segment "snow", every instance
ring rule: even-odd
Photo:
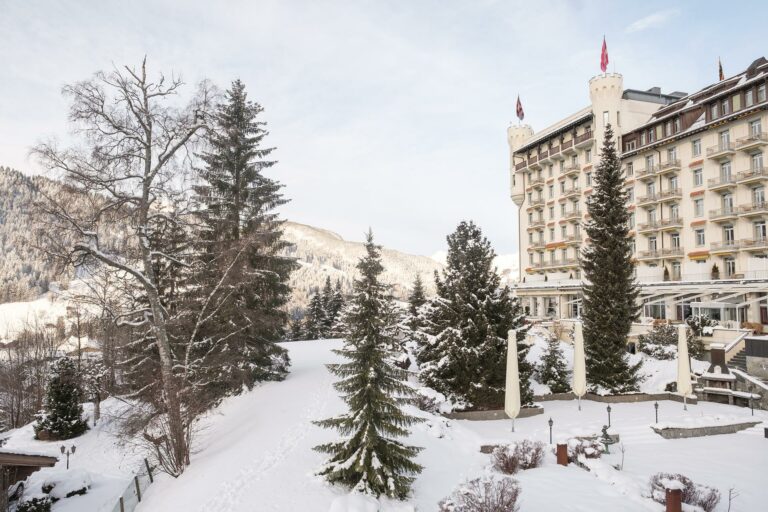
[[[438,502],[466,481],[489,473],[490,456],[480,453],[480,445],[510,443],[525,439],[549,441],[548,419],[553,418],[553,433],[556,439],[599,434],[607,419],[605,404],[583,400],[581,412],[574,401],[545,402],[545,414],[516,420],[513,434],[508,420],[486,421],[451,420],[412,409],[408,410],[428,420],[413,426],[408,444],[425,447],[416,460],[425,467],[414,483],[413,495],[405,504],[383,499],[376,505],[373,500],[353,495],[343,488],[331,486],[313,474],[326,458],[311,447],[335,439],[335,432],[314,426],[311,421],[345,412],[345,407],[332,387],[334,379],[324,366],[339,359],[331,350],[342,346],[339,340],[286,343],[293,362],[292,372],[284,382],[268,382],[239,397],[230,398],[204,420],[191,467],[177,479],[161,476],[148,488],[138,512],[159,512],[169,510],[224,512],[271,511],[395,512],[436,510]],[[575,466],[557,467],[553,453],[547,453],[542,467],[514,475],[521,485],[521,510],[560,511],[566,499],[569,511],[659,511],[664,509],[645,496],[650,476],[659,472],[682,473],[697,483],[717,488],[725,495],[734,485],[740,493],[732,511],[761,510],[768,498],[768,491],[761,468],[768,467],[768,453],[760,425],[735,434],[666,441],[651,430],[654,420],[653,403],[612,403],[611,431],[622,437],[601,460],[587,460],[591,472]],[[708,402],[688,406],[688,412],[677,402],[659,401],[659,420],[671,424],[706,421],[716,417],[751,420],[750,410]],[[612,467],[621,462],[620,445],[625,448],[623,472]],[[768,412],[756,410],[754,418],[766,422]],[[716,510],[726,512],[726,498]]]

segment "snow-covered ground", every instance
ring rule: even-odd
[[[172,510],[216,512],[285,511],[329,511],[335,498],[345,495],[344,489],[332,487],[311,473],[325,460],[311,447],[334,438],[335,433],[312,425],[311,421],[341,413],[345,406],[331,386],[334,380],[323,364],[339,359],[330,350],[342,346],[339,340],[286,343],[293,361],[292,372],[284,382],[267,383],[242,396],[229,399],[205,420],[191,467],[178,479],[162,477],[146,492],[146,498],[138,508],[139,512],[162,512]],[[548,455],[543,467],[517,474],[522,490],[521,511],[661,511],[663,507],[642,496],[650,475],[657,472],[681,472],[698,483],[718,488],[725,496],[717,510],[726,511],[728,488],[735,487],[740,494],[731,508],[731,512],[764,510],[768,499],[765,471],[768,466],[768,440],[763,438],[762,425],[736,434],[668,441],[653,433],[654,413],[653,403],[612,404],[612,430],[618,433],[625,448],[624,471],[617,471],[610,466],[621,461],[617,447],[589,472],[573,466],[555,466],[554,455]],[[607,421],[606,404],[584,401],[580,412],[573,401],[545,402],[545,414],[518,420],[513,434],[508,421],[455,421],[419,412],[428,421],[415,427],[408,443],[424,447],[417,460],[426,468],[416,481],[410,505],[419,511],[435,511],[439,501],[465,480],[487,472],[490,458],[479,451],[481,445],[527,439],[549,442],[548,418],[553,418],[556,439],[598,432]],[[696,422],[694,418],[721,417],[751,419],[750,410],[710,403],[689,406],[686,412],[678,402],[660,402],[659,421],[666,423]],[[414,510],[402,504],[388,503],[381,510]],[[768,412],[756,411],[754,416],[768,423]]]

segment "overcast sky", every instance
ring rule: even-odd
[[[692,91],[716,80],[718,55],[728,76],[741,70],[768,49],[768,3],[744,1],[726,6],[721,2],[478,1],[418,0],[388,1],[166,1],[0,1],[0,164],[35,173],[35,164],[26,157],[30,146],[40,139],[67,133],[66,104],[60,94],[61,86],[117,64],[138,64],[146,53],[151,68],[179,74],[190,84],[207,77],[224,88],[237,76],[245,82],[252,99],[262,103],[279,162],[271,175],[283,182],[292,201],[282,212],[290,219],[333,230],[350,240],[359,240],[369,225],[383,245],[426,256],[445,247],[445,235],[462,219],[473,219],[483,228],[499,253],[517,252],[516,212],[509,198],[508,153],[504,131],[514,115],[515,96],[520,93],[528,121],[537,131],[588,104],[587,80],[599,72],[599,53],[604,33],[608,42],[611,69],[624,74],[624,87]]]

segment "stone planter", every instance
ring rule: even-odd
[[[500,420],[508,420],[509,418],[503,410],[489,410],[485,411],[463,411],[444,414],[447,418],[459,420],[479,421]],[[545,411],[542,407],[529,407],[527,408],[522,408],[517,418],[515,419],[525,418],[541,414]]]
[[[709,426],[693,427],[666,427],[660,428],[651,426],[652,430],[666,439],[674,439],[698,437],[725,434],[732,434],[755,426],[761,423],[761,421],[751,421],[747,422],[731,424]]]

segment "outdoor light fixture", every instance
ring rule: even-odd
[[[611,410],[612,410],[610,405],[607,406],[608,420],[608,426],[610,429],[611,425]]]
[[[549,429],[549,441],[551,445],[553,440],[552,438],[552,434],[553,420],[551,417],[548,421]]]
[[[754,416],[753,396],[754,389],[755,389],[753,385],[750,385],[748,389],[750,394],[749,398],[749,402],[751,411],[751,415]]]
[[[656,419],[655,423],[658,424],[658,412],[659,406],[658,402],[656,402],[654,403],[655,413],[655,419]]]
[[[76,446],[72,445],[70,449],[68,449],[63,445],[61,445],[60,450],[62,455],[66,455],[66,468],[68,471],[69,467],[69,461],[70,455],[74,455],[76,450]]]

